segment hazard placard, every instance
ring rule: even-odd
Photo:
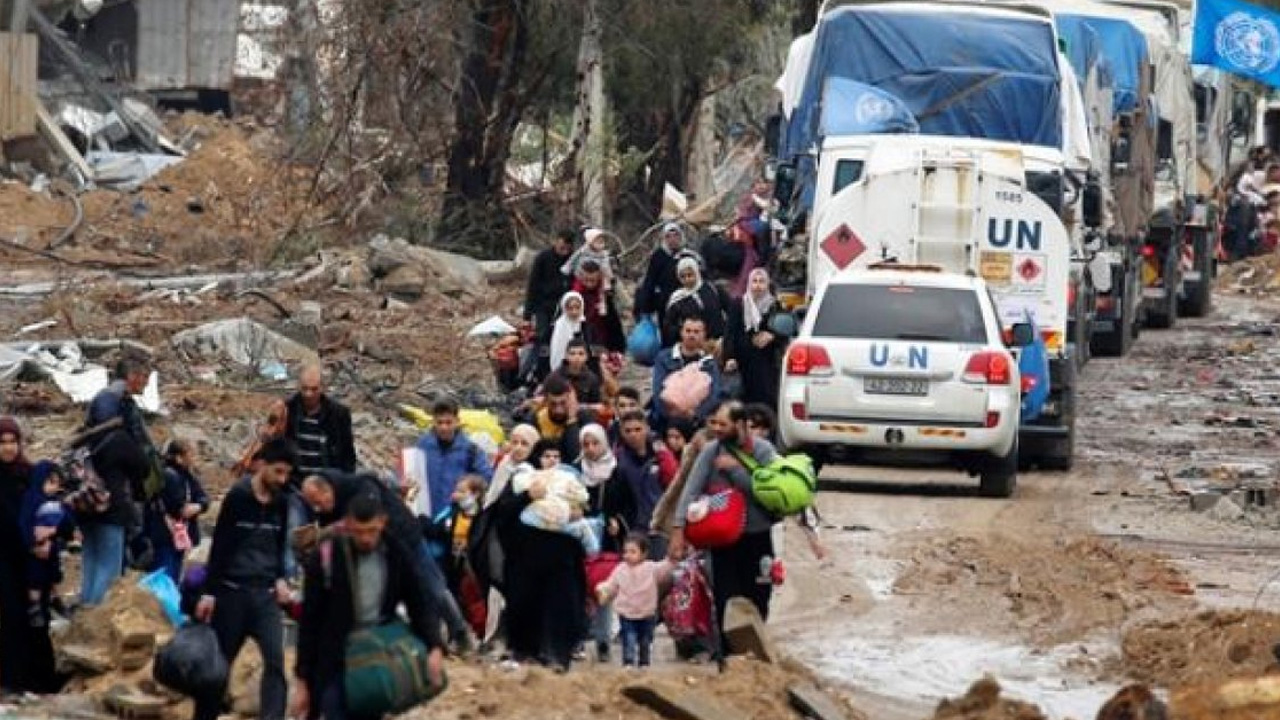
[[[825,237],[819,247],[824,251],[839,270],[844,270],[866,251],[866,246],[854,231],[846,223],[842,223]]]
[[[1013,283],[1014,288],[1018,293],[1033,294],[1043,292],[1046,283],[1047,273],[1047,258],[1044,254],[1032,253],[1022,253],[1012,255]]]
[[[1005,252],[982,251],[979,257],[979,273],[984,280],[990,284],[1003,287],[1011,282],[1013,273],[1013,257],[1011,253]]]

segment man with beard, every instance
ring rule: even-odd
[[[291,442],[281,438],[266,443],[259,453],[261,464],[257,472],[233,485],[224,498],[215,526],[203,593],[194,614],[198,621],[211,623],[228,664],[233,665],[246,639],[253,638],[264,661],[260,689],[260,717],[266,720],[285,720],[287,686],[284,664],[282,605],[290,600],[291,591],[285,579],[287,513],[284,489],[298,460]],[[222,691],[196,698],[194,720],[215,720],[221,714]]]
[[[543,406],[535,415],[535,425],[542,440],[553,444],[559,449],[561,458],[568,463],[580,456],[580,429],[594,421],[594,417],[590,412],[580,409],[573,387],[562,377],[552,374],[544,384],[544,399]]]
[[[721,382],[719,367],[715,359],[707,350],[707,324],[702,318],[690,317],[685,319],[680,329],[680,342],[661,353],[654,364],[651,406],[651,425],[660,433],[665,433],[670,420],[685,420],[699,426],[720,400]],[[707,395],[692,412],[682,417],[674,417],[661,398],[668,377],[693,364],[710,378],[710,389]]]
[[[416,562],[417,581],[423,583],[428,597],[435,606],[437,615],[445,622],[451,639],[461,651],[468,651],[474,644],[464,619],[437,564],[431,555],[422,533],[420,521],[390,487],[371,474],[354,474],[330,471],[307,477],[302,483],[301,496],[321,527],[330,527],[346,516],[353,499],[362,494],[377,494],[387,520],[387,529],[391,535],[407,543]]]
[[[747,425],[747,415],[741,403],[730,400],[720,404],[707,421],[713,438],[702,450],[691,469],[673,519],[669,553],[674,560],[682,558],[686,551],[684,528],[689,505],[704,495],[709,487],[719,480],[738,490],[747,499],[747,518],[741,537],[728,547],[712,551],[712,583],[718,623],[723,630],[724,611],[729,599],[736,596],[746,597],[756,606],[762,618],[767,619],[773,586],[772,569],[774,558],[771,530],[777,519],[756,501],[753,494],[751,473],[738,458],[736,452],[751,457],[762,467],[776,459],[776,449],[766,440],[752,436]]]
[[[621,321],[612,292],[604,287],[603,269],[594,260],[587,260],[582,263],[572,289],[582,296],[584,305],[583,330],[593,358],[598,360],[611,352],[623,352],[627,344]]]

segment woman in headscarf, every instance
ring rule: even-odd
[[[743,399],[744,403],[761,403],[774,409],[777,405],[782,358],[788,339],[778,336],[770,330],[770,321],[779,311],[778,303],[771,291],[769,274],[761,267],[750,272],[747,291],[731,308],[723,355],[727,372],[740,372]]]
[[[520,466],[530,461],[532,452],[540,439],[537,429],[531,425],[521,424],[513,428],[509,437],[507,453],[495,469],[482,504],[484,509],[492,506],[502,495]]]
[[[554,324],[549,349],[549,372],[560,367],[564,361],[570,341],[581,337],[584,331],[585,317],[584,313],[585,305],[582,295],[577,292],[571,291],[562,296],[559,306],[559,314]]]
[[[623,542],[634,522],[636,502],[631,488],[617,471],[618,463],[609,445],[606,431],[600,424],[591,423],[580,430],[581,455],[576,464],[589,495],[588,516],[599,518],[603,529],[600,555],[587,561],[588,597],[592,599],[594,608],[590,620],[591,633],[596,645],[597,662],[608,662],[612,635],[612,613],[609,606],[594,603],[595,585],[607,578],[619,561]]]
[[[0,687],[6,693],[20,693],[30,690],[28,660],[31,632],[27,616],[27,552],[21,529],[20,519],[24,498],[31,481],[32,464],[25,457],[22,432],[15,418],[6,416],[0,419]]]
[[[662,329],[662,344],[665,349],[671,347],[680,341],[680,329],[685,319],[693,317],[701,318],[706,323],[708,339],[719,339],[724,335],[725,320],[718,292],[711,284],[704,282],[701,269],[696,259],[687,256],[677,263],[677,276],[681,284],[672,294],[669,299]]]

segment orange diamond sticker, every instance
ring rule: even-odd
[[[866,251],[866,246],[854,231],[847,224],[843,223],[823,239],[820,246],[840,271],[845,269]]]

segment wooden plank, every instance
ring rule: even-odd
[[[657,683],[639,683],[624,687],[621,692],[626,697],[633,702],[651,709],[668,720],[737,720],[748,715],[735,707],[727,707],[700,695],[665,684]]]
[[[786,688],[790,704],[796,709],[807,717],[816,720],[849,720],[849,715],[833,698],[813,685],[805,683],[793,683]]]
[[[37,123],[40,132],[50,143],[54,148],[82,177],[86,181],[93,181],[94,173],[76,147],[65,134],[57,123],[50,115],[41,101],[37,97],[36,102]]]
[[[36,130],[36,119],[35,103],[37,92],[38,38],[33,34],[0,33],[0,140],[34,135]]]

